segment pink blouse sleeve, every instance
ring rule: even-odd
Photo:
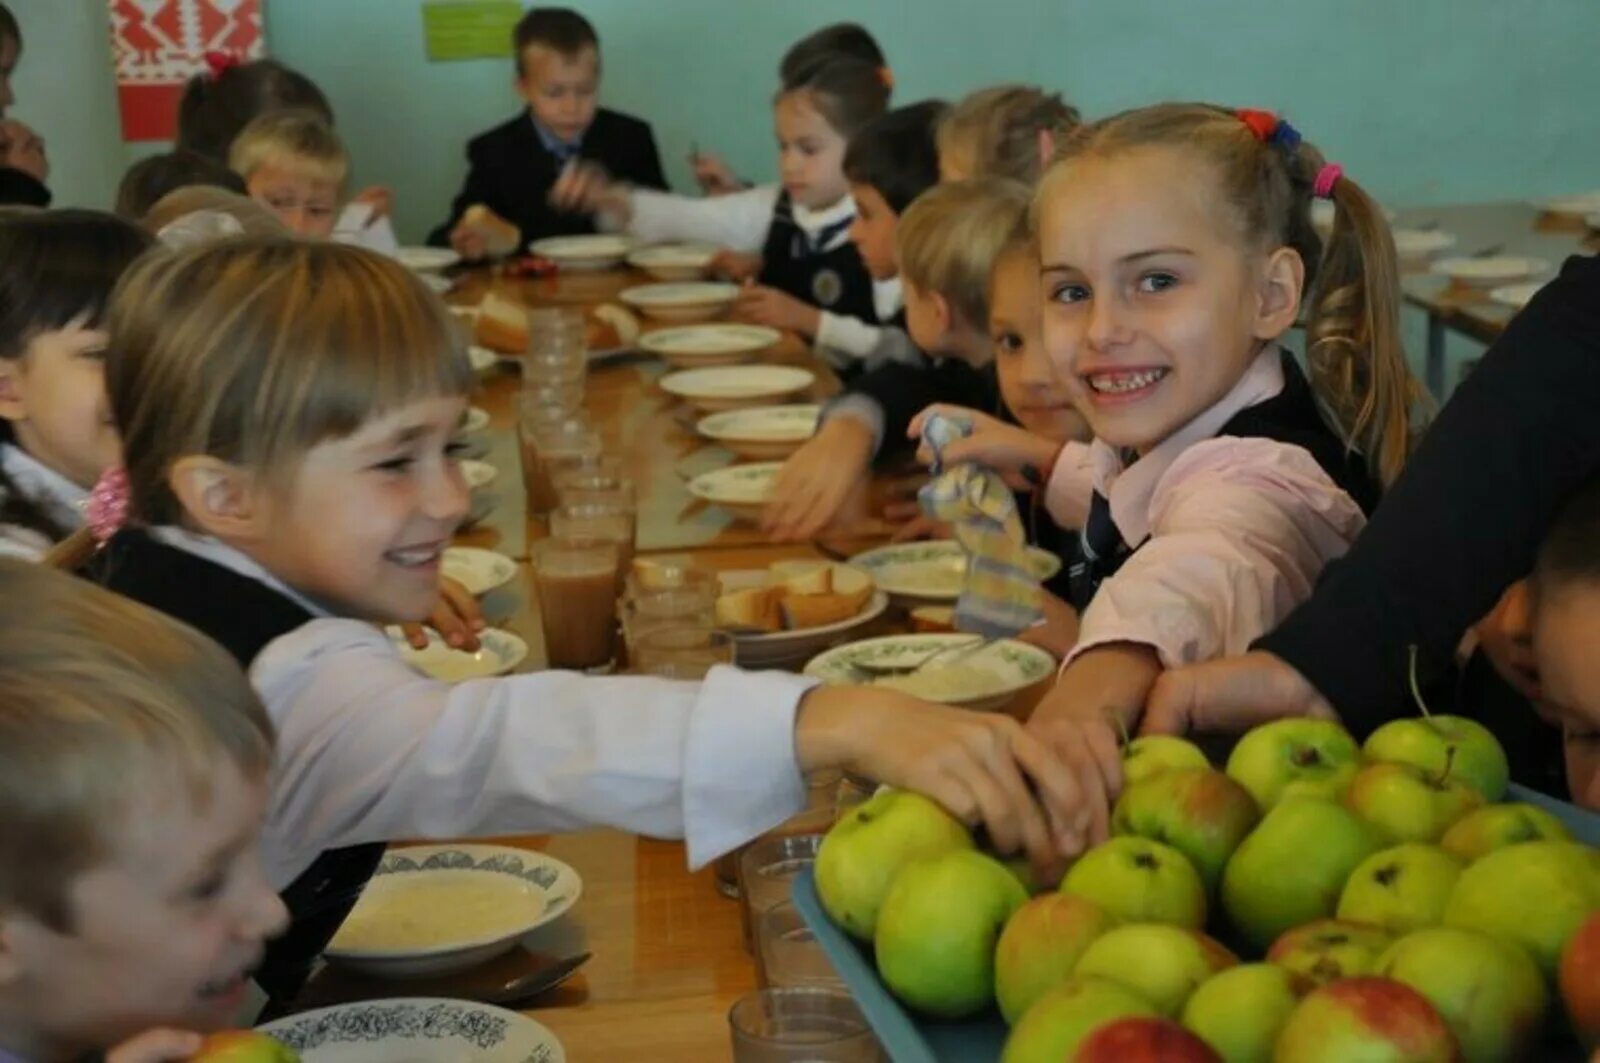
[[[1063,447],[1052,470],[1051,477],[1045,488],[1044,500],[1045,508],[1057,526],[1066,529],[1081,529],[1086,519],[1094,485],[1090,446],[1080,442],[1067,442]]]
[[[1359,507],[1302,448],[1263,439],[1227,437],[1199,442],[1185,451],[1159,481],[1150,501],[1151,536],[1100,589],[1084,614],[1079,642],[1066,662],[1096,645],[1131,641],[1155,647],[1166,668],[1241,652],[1307,598],[1325,563],[1343,554],[1365,523]]]

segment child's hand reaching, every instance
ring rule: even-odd
[[[693,175],[703,192],[712,196],[721,195],[741,190],[744,186],[743,182],[725,162],[716,155],[696,151],[690,153],[689,160],[693,170]]]
[[[1017,488],[1040,485],[1047,481],[1061,448],[1058,444],[976,410],[939,404],[927,407],[913,419],[907,431],[909,438],[921,440],[924,425],[933,414],[965,418],[973,424],[972,434],[947,444],[943,451],[942,463],[946,466],[972,461],[1000,472],[1010,486]],[[919,444],[917,458],[930,466],[933,461],[932,448],[924,441]]]
[[[711,275],[741,284],[755,279],[760,273],[764,263],[763,258],[758,254],[737,252],[729,249],[719,250],[708,263],[708,271]]]
[[[145,1032],[111,1049],[104,1057],[105,1063],[170,1063],[188,1060],[201,1050],[204,1039],[200,1034],[188,1031],[160,1028]]]
[[[468,652],[476,652],[480,646],[477,634],[487,626],[476,599],[461,583],[447,577],[440,577],[440,596],[425,625],[437,631],[449,646]],[[410,623],[401,626],[409,645],[419,650],[425,648],[428,641],[424,624]]]
[[[626,185],[612,179],[604,168],[595,163],[583,160],[575,160],[566,164],[549,194],[549,202],[558,209],[569,212],[590,214],[605,213],[620,221],[626,221],[631,214],[631,205]]]
[[[392,190],[384,186],[368,186],[352,197],[351,202],[371,206],[371,212],[367,224],[369,226],[389,215],[392,209],[393,197]]]
[[[809,338],[815,336],[820,326],[820,310],[778,289],[761,285],[749,285],[741,292],[732,310],[734,320],[798,333]]]
[[[762,528],[776,541],[806,541],[816,536],[836,518],[852,491],[860,488],[869,469],[873,446],[872,430],[854,417],[838,416],[825,421],[815,436],[796,451],[784,464],[777,477],[771,501],[762,516]]]
[[[838,766],[880,782],[925,793],[970,825],[982,823],[1002,855],[1024,849],[1039,872],[1059,877],[1065,857],[1078,853],[1091,841],[1086,790],[1073,770],[1007,715],[980,713],[931,704],[897,692],[878,689],[820,687],[810,692],[802,703],[796,726],[796,754],[803,772]]]

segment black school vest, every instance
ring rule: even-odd
[[[138,530],[125,530],[117,534],[97,556],[89,575],[110,589],[186,623],[217,640],[246,670],[267,644],[314,618],[303,607],[268,586],[207,560],[159,542]],[[255,981],[270,995],[274,1009],[287,1005],[304,984],[312,965],[347,916],[382,857],[386,845],[372,843],[325,851],[280,894],[292,918],[288,932],[268,945]]]
[[[821,250],[813,245],[809,236],[794,220],[791,199],[786,191],[778,198],[762,250],[763,268],[758,278],[759,283],[781,290],[809,304],[832,313],[858,318],[870,324],[878,324],[871,278],[853,243],[846,241],[831,250]]]
[[[1235,413],[1215,435],[1269,439],[1304,448],[1337,486],[1344,490],[1369,516],[1376,505],[1381,491],[1359,455],[1349,450],[1323,419],[1309,385],[1293,356],[1285,349],[1280,355],[1285,387],[1274,397]],[[1118,569],[1142,544],[1122,544],[1121,548],[1096,556],[1087,549],[1081,532],[1071,543],[1071,552],[1066,558],[1071,602],[1080,612],[1087,607],[1101,583]]]

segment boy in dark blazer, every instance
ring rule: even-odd
[[[548,203],[548,193],[565,165],[578,158],[597,162],[614,177],[641,186],[664,189],[666,185],[650,126],[637,118],[596,106],[601,71],[598,38],[592,25],[574,10],[542,7],[528,11],[514,29],[518,93],[526,102],[528,111],[473,139],[468,146],[469,174],[446,223],[431,233],[430,243],[451,245],[467,259],[483,258],[495,245],[510,246],[510,227],[516,228],[515,249],[547,236],[595,232],[591,215],[558,211]]]

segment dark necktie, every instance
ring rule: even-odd
[[[1097,490],[1092,496],[1086,521],[1079,534],[1079,558],[1069,569],[1069,592],[1072,605],[1080,611],[1086,608],[1103,580],[1116,571],[1129,552],[1121,533],[1112,517],[1108,499]]]

